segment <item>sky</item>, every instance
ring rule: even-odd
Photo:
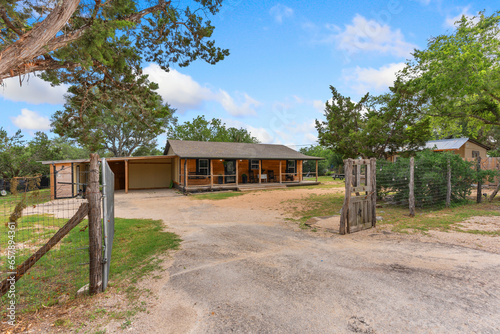
[[[174,65],[167,74],[155,64],[143,63],[144,70],[159,87],[158,93],[175,109],[180,123],[191,120],[199,115],[205,115],[206,119],[219,118],[229,126],[244,127],[263,143],[284,144],[297,149],[317,143],[316,119],[324,121],[324,105],[331,97],[330,86],[334,86],[342,95],[351,97],[355,101],[368,92],[375,95],[387,92],[395,77],[395,73],[402,68],[414,49],[425,49],[429,38],[454,31],[454,22],[463,15],[472,16],[485,9],[487,16],[500,9],[492,7],[493,1],[440,1],[434,0],[376,1],[257,1],[227,0],[217,15],[211,19],[215,29],[213,37],[219,47],[230,49],[230,56],[213,66],[199,60],[184,69]],[[50,136],[50,117],[54,112],[63,108],[66,86],[54,87],[32,75],[19,86],[19,78],[5,80],[5,86],[0,88],[1,126],[11,134],[20,129],[28,140],[36,131],[46,131]],[[159,147],[165,147],[166,135],[158,137]]]

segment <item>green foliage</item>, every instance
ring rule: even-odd
[[[101,70],[101,74],[105,75],[102,66],[118,68],[123,65],[123,59],[115,56],[115,50],[109,45],[110,41],[120,36],[134,42],[134,46],[138,51],[141,62],[154,62],[166,70],[172,62],[184,67],[199,58],[213,65],[229,54],[228,50],[217,48],[211,37],[214,30],[209,18],[218,12],[222,4],[222,0],[198,0],[187,4],[161,0],[141,1],[128,0],[110,1],[90,0],[81,2],[61,31],[45,45],[41,45],[41,49],[33,50],[36,58],[29,64],[16,64],[26,71],[62,69],[73,71],[96,69]],[[0,18],[1,27],[0,33],[0,49],[6,49],[14,43],[19,42],[17,46],[22,48],[26,34],[38,24],[46,19],[55,6],[53,0],[25,1],[8,0],[1,2],[7,16]],[[64,78],[49,75],[53,83],[60,83]],[[36,59],[43,55],[43,61]]]
[[[467,197],[472,193],[473,184],[479,180],[491,180],[497,173],[493,171],[482,170],[478,172],[473,163],[463,160],[459,155],[447,152],[437,153],[430,150],[425,150],[416,154],[415,159],[414,178],[415,186],[414,190],[415,198],[415,205],[420,207],[444,204],[446,199],[448,162],[450,162],[452,191],[451,194],[451,202],[459,203],[467,200]],[[393,196],[392,202],[397,203],[407,203],[409,196],[409,158],[399,158],[394,163],[384,160],[377,160],[377,195],[382,198],[388,195]]]
[[[343,164],[342,156],[330,149],[319,145],[309,146],[311,147],[301,148],[299,151],[304,154],[311,156],[322,157],[326,160],[318,160],[318,175],[328,175],[328,169],[333,168],[338,168],[338,166],[342,166]],[[303,173],[311,172],[315,172],[316,167],[316,163],[313,159],[308,161],[304,161],[303,166]]]
[[[9,137],[6,131],[0,128],[0,177],[7,179],[11,179],[15,177],[26,176],[44,175],[49,173],[49,167],[41,164],[37,161],[50,160],[57,160],[62,158],[57,149],[52,146],[52,142],[48,138],[46,134],[42,132],[36,132],[34,138],[28,142],[24,140],[20,130],[13,135]]]
[[[203,115],[197,117],[191,122],[188,121],[183,124],[177,124],[176,119],[169,127],[167,133],[167,138],[172,139],[198,141],[228,142],[259,143],[258,139],[252,136],[250,132],[244,128],[226,127],[226,124],[219,119],[214,118],[210,121],[205,119]]]
[[[464,16],[458,21],[456,30],[451,34],[438,36],[430,39],[426,50],[415,50],[414,55],[414,60],[410,61],[407,66],[400,75],[401,80],[406,83],[406,89],[425,101],[425,106],[422,110],[428,114],[436,117],[435,122],[440,123],[442,127],[456,128],[455,120],[466,121],[473,134],[486,124],[495,125],[500,125],[500,66],[499,62],[500,52],[500,41],[498,37],[500,33],[500,12],[496,12],[490,16],[485,16],[483,11],[479,16],[468,18]]]
[[[91,71],[74,72],[66,77],[75,84],[69,88],[64,110],[57,111],[52,118],[52,124],[55,133],[76,140],[78,144],[92,152],[103,150],[109,152],[114,156],[130,156],[140,147],[149,148],[156,147],[156,137],[164,132],[173,115],[174,110],[164,104],[159,94],[154,91],[159,87],[156,83],[149,82],[147,75],[142,75],[140,60],[135,49],[122,37],[114,42],[114,49],[117,53],[116,58],[120,57],[124,62],[122,67],[106,67],[106,75],[102,80],[99,72]]]
[[[331,86],[332,96],[332,102],[326,101],[325,114],[326,121],[315,121],[320,145],[330,148],[344,158],[371,157],[383,158],[390,156],[404,148],[405,151],[410,152],[419,149],[431,136],[429,119],[421,116],[419,110],[420,101],[405,92],[401,83],[396,82],[390,93],[374,97],[367,94],[357,103],[352,102],[350,98],[342,96],[335,88]]]

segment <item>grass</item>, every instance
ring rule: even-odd
[[[208,193],[192,195],[191,197],[192,199],[201,200],[221,200],[233,197],[235,197],[243,195],[245,193],[239,192],[211,192],[213,193]]]
[[[381,208],[377,208],[377,216],[381,216],[384,220],[377,222],[378,226],[389,226],[392,231],[400,233],[408,233],[418,231],[425,233],[430,230],[449,231],[496,236],[500,236],[500,231],[491,231],[469,230],[462,229],[457,224],[475,216],[500,216],[500,204],[484,203],[478,204],[470,202],[463,205],[447,208],[438,207],[421,209],[417,209],[415,217],[409,217],[407,207],[397,206],[385,206]],[[294,216],[293,220],[299,223],[299,227],[307,228],[304,223],[313,217],[339,215],[343,204],[344,195],[342,192],[322,195],[310,195],[299,200],[293,200],[287,201]]]
[[[17,310],[19,314],[34,311],[42,307],[57,304],[62,295],[68,295],[73,299],[77,290],[88,282],[88,237],[87,220],[84,220],[76,227],[57,245],[37,262],[16,284]],[[134,284],[138,279],[157,269],[162,261],[159,255],[170,249],[176,249],[181,241],[177,235],[163,231],[164,226],[161,221],[153,220],[129,219],[115,218],[115,237],[111,262],[110,285],[127,285]],[[16,266],[24,261],[47,241],[68,220],[56,218],[50,215],[26,215],[17,220],[16,243],[21,246],[16,255]],[[8,238],[6,223],[19,197],[2,198],[2,202],[0,214],[0,280],[4,278],[7,267],[7,254],[4,246],[7,245]],[[45,197],[27,201],[32,205],[46,201]],[[3,306],[7,301],[7,294],[0,299]],[[0,317],[5,316],[5,310],[1,310]],[[136,291],[128,291],[127,295],[133,295]]]

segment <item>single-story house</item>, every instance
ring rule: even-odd
[[[146,189],[154,189],[174,187],[187,191],[229,189],[240,190],[244,187],[267,186],[289,186],[317,184],[317,161],[323,158],[304,155],[284,145],[219,142],[208,142],[173,140],[168,140],[163,156],[128,157],[116,157],[107,159],[109,165],[115,175],[115,190],[124,190],[127,194],[129,190]],[[41,163],[50,165],[51,193],[52,198],[70,198],[76,196],[84,191],[89,167],[89,159],[54,161],[45,161]],[[316,173],[310,173],[316,181],[303,181],[302,165],[304,160],[316,160]]]
[[[472,139],[468,138],[456,138],[454,139],[450,139],[434,140],[426,142],[424,149],[430,149],[436,152],[449,151],[455,153],[459,155],[465,160],[473,160],[480,156],[483,162],[487,157],[487,151],[491,149],[491,148]],[[399,155],[395,155],[387,159],[393,162],[396,161]]]

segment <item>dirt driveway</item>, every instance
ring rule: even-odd
[[[430,333],[500,333],[500,255],[493,253],[452,245],[387,237],[381,231],[371,230],[347,236],[305,232],[284,221],[279,198],[293,196],[293,191],[274,191],[249,194],[221,201],[197,200],[170,192],[140,192],[116,196],[116,213],[118,217],[163,219],[167,229],[180,235],[183,240],[182,246],[167,263],[160,279],[148,279],[144,284],[157,298],[148,299],[148,312],[140,314],[133,320],[128,332],[137,333]],[[107,332],[121,332],[118,322],[107,326]],[[253,197],[268,196],[261,206]]]

